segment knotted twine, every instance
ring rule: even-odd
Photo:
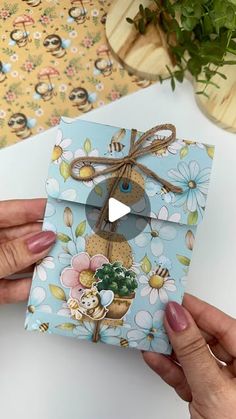
[[[80,181],[90,181],[96,178],[96,177],[116,172],[113,183],[112,183],[105,202],[95,226],[96,229],[100,229],[107,216],[109,200],[113,194],[122,178],[130,179],[132,169],[135,165],[140,171],[157,181],[170,192],[177,193],[181,193],[182,189],[174,185],[167,180],[162,178],[156,173],[138,161],[138,158],[153,153],[155,153],[168,147],[176,140],[176,129],[174,125],[170,124],[162,124],[154,127],[141,135],[136,142],[137,130],[133,129],[131,131],[129,153],[124,157],[119,158],[86,156],[77,158],[72,161],[70,165],[70,174],[73,179]],[[101,170],[95,170],[95,172],[87,176],[80,176],[74,173],[74,169],[78,168],[81,163],[86,165],[86,163],[91,164],[104,164],[109,166]],[[153,139],[150,144],[144,145],[149,138],[155,136],[159,131],[168,130],[172,132],[168,137]]]

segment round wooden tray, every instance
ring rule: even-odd
[[[113,0],[108,13],[106,21],[106,35],[109,46],[116,59],[129,71],[133,74],[141,78],[151,80],[158,80],[160,75],[163,78],[169,75],[166,65],[173,69],[172,63],[166,48],[165,39],[161,30],[157,27],[153,25],[149,25],[145,35],[141,35],[134,26],[126,21],[126,17],[135,18],[139,13],[139,5],[141,2],[145,8],[154,2],[147,0]]]
[[[169,73],[166,66],[173,70],[174,68],[171,61],[163,32],[157,27],[153,25],[149,25],[145,35],[141,35],[134,27],[126,21],[126,17],[134,18],[138,16],[139,5],[141,2],[145,8],[154,2],[147,0],[113,0],[108,13],[106,21],[106,35],[109,47],[115,57],[130,73],[134,74],[137,78],[149,80],[159,80],[160,75],[163,78],[168,77]],[[219,90],[210,84],[204,92],[209,96],[199,95],[195,95],[197,103],[204,114],[223,128],[236,133],[236,75],[235,66],[225,66],[219,70],[227,76],[227,81],[218,76],[214,77],[214,82],[220,86]],[[193,83],[195,91],[202,90],[205,85]]]
[[[205,115],[209,117],[212,121],[216,123],[223,128],[232,132],[236,133],[236,69],[234,65],[227,65],[218,70],[227,76],[226,80],[219,76],[218,75],[214,76],[213,81],[220,87],[218,88],[212,85],[208,85],[205,92],[208,96],[207,98],[203,95],[195,95],[198,105]],[[195,84],[195,91],[202,90],[204,84]],[[226,58],[229,59],[234,59],[233,55]]]

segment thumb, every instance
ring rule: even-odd
[[[164,322],[166,330],[175,353],[182,367],[192,392],[194,394],[204,399],[214,392],[220,389],[223,379],[220,369],[210,352],[206,343],[190,313],[182,306],[175,302],[171,302],[167,304],[165,318]]]
[[[56,239],[56,234],[51,231],[43,231],[33,235],[32,234],[6,242],[3,242],[0,246],[0,278],[4,278],[22,270],[38,261],[40,259],[46,256],[50,247],[52,246]]]

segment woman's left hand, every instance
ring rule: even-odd
[[[18,273],[25,274],[33,271],[33,265],[39,260],[46,256],[56,239],[56,233],[49,231],[41,231],[42,225],[40,221],[43,217],[46,201],[45,199],[34,199],[30,200],[20,200],[4,201],[0,202],[0,304],[9,303],[13,303],[26,300],[28,296],[31,284],[31,277],[24,277],[21,279],[8,279],[9,276]]]

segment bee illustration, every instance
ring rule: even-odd
[[[32,135],[31,129],[35,124],[36,123],[35,119],[27,119],[27,117],[22,113],[14,113],[10,118],[8,122],[8,126],[11,128],[12,132],[16,134],[16,136],[20,139],[25,139]]]
[[[11,31],[10,36],[11,40],[10,45],[12,45],[16,44],[19,48],[26,46],[29,40],[28,37],[29,37],[29,33],[21,29],[13,29],[15,30]]]
[[[35,85],[35,90],[36,94],[34,96],[35,99],[41,98],[45,101],[49,101],[55,94],[53,90],[53,86],[45,82],[40,82]]]
[[[35,7],[39,5],[40,3],[41,5],[41,0],[22,0],[25,1],[27,4],[28,5],[32,7]]]
[[[62,40],[61,37],[55,34],[50,34],[52,35],[49,35],[45,38],[43,44],[45,48],[46,46],[47,52],[51,53],[51,55],[57,58],[62,58],[65,56],[66,52],[66,48],[68,48],[70,44],[70,40]]]
[[[110,290],[103,290],[99,292],[95,286],[90,289],[85,289],[81,295],[80,300],[73,299],[69,299],[67,304],[71,311],[71,315],[77,320],[81,320],[83,315],[89,316],[92,320],[102,320],[106,315],[108,311],[108,307],[112,302],[114,297],[114,293]]]
[[[40,332],[44,332],[48,331],[49,327],[49,323],[41,323],[39,326],[39,330]]]
[[[0,61],[0,83],[5,81],[6,77],[7,78],[6,74],[11,70],[11,65],[6,63],[6,64]]]
[[[126,131],[123,127],[119,130],[112,136],[111,141],[108,146],[108,152],[104,154],[108,154],[108,153],[112,154],[113,152],[118,153],[122,152],[122,151],[125,146],[125,145],[121,143],[122,139],[125,137]]]
[[[127,339],[125,338],[120,338],[120,346],[123,347],[129,347],[129,343]]]
[[[158,265],[157,269],[155,271],[155,275],[157,275],[164,279],[168,278],[170,276],[169,272],[167,268],[163,267],[160,265]]]
[[[80,6],[74,6],[70,8],[68,12],[69,16],[68,22],[74,21],[78,24],[83,24],[85,21],[87,17],[87,11],[84,6],[85,3],[88,3],[88,1],[84,0],[74,0],[76,1],[72,1],[72,4],[80,3]]]
[[[170,189],[166,186],[162,186],[161,188],[160,186],[160,191],[156,194],[160,195],[163,200],[167,203],[169,203],[173,201],[174,197],[174,193],[170,191]]]
[[[76,108],[84,113],[90,111],[93,107],[93,101],[94,103],[96,99],[96,95],[95,93],[89,94],[86,89],[85,89],[81,87],[76,87],[71,91],[69,95],[69,99]]]
[[[38,331],[44,333],[46,332],[51,333],[50,326],[51,325],[47,322],[45,322],[41,323],[40,320],[36,320],[36,322],[32,325],[32,329],[36,331]]]

